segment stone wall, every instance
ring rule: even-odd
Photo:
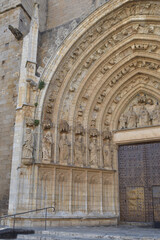
[[[50,29],[54,27],[59,26],[77,18],[82,18],[82,20],[88,15],[92,12],[97,8],[109,0],[67,0],[69,1],[62,0],[56,1],[58,0],[48,0],[48,11],[47,28]]]
[[[19,6],[23,7],[23,8],[29,17],[31,18],[33,11],[33,7],[34,1],[32,0],[11,0],[5,1],[7,0],[1,0],[0,5],[0,13],[7,11],[9,11],[12,7],[12,9],[17,7],[18,6]],[[44,31],[45,29],[46,24],[47,10],[47,0],[37,0],[37,1],[40,5],[40,31]]]
[[[63,42],[84,19],[91,14],[91,13],[104,4],[110,0],[80,0],[82,1],[74,0],[67,0],[69,1],[62,0],[56,1],[58,0],[48,0],[48,3],[46,7],[48,10],[46,27],[44,31],[41,31],[39,38],[38,62],[38,66],[39,65],[44,68],[46,64],[46,58],[50,58],[51,54],[56,53],[57,50]],[[41,9],[42,7],[42,3],[40,3]]]
[[[21,55],[22,41],[18,41],[8,28],[8,25],[12,24],[11,25],[17,28],[23,28],[20,18],[23,16],[24,20],[26,17],[26,22],[29,22],[29,19],[21,7],[17,7],[4,12],[0,14],[0,68],[0,104],[0,158],[0,214],[8,213],[7,212],[9,193],[10,176],[12,155],[12,154],[14,127],[16,108],[16,103],[18,91],[19,69],[20,69]],[[2,7],[3,2],[8,2],[2,0],[1,5]],[[3,5],[5,9],[8,5]]]

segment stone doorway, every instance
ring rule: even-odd
[[[130,145],[124,145],[119,147],[119,173],[120,195],[120,220],[124,222],[154,222],[152,221],[160,222],[160,159],[160,142],[155,143],[146,143]]]

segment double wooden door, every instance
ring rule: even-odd
[[[160,143],[150,143],[131,145],[124,145],[119,147],[119,179],[120,201],[120,217],[121,221],[130,222],[151,222],[155,221],[160,222]]]

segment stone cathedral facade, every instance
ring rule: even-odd
[[[48,211],[50,226],[65,225],[97,225],[116,224],[120,221],[125,222],[147,222],[160,221],[160,92],[160,0],[125,0],[93,1],[83,0],[78,2],[74,0],[66,1],[70,5],[65,5],[64,1],[48,0],[21,0],[9,1],[3,0],[0,4],[0,15],[1,63],[0,79],[1,83],[0,98],[0,211],[1,215],[8,213],[10,214],[48,207],[55,206],[55,212]],[[17,218],[19,224],[43,225],[43,211]]]

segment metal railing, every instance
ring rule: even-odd
[[[33,210],[28,211],[14,214],[10,215],[7,215],[0,217],[0,221],[3,219],[9,218],[13,218],[13,229],[15,229],[16,217],[16,216],[23,215],[29,213],[31,213],[41,211],[45,211],[45,219],[44,217],[45,221],[45,231],[47,227],[47,213],[48,209],[53,209],[53,212],[55,212],[55,207],[47,207],[45,208],[44,208]]]

